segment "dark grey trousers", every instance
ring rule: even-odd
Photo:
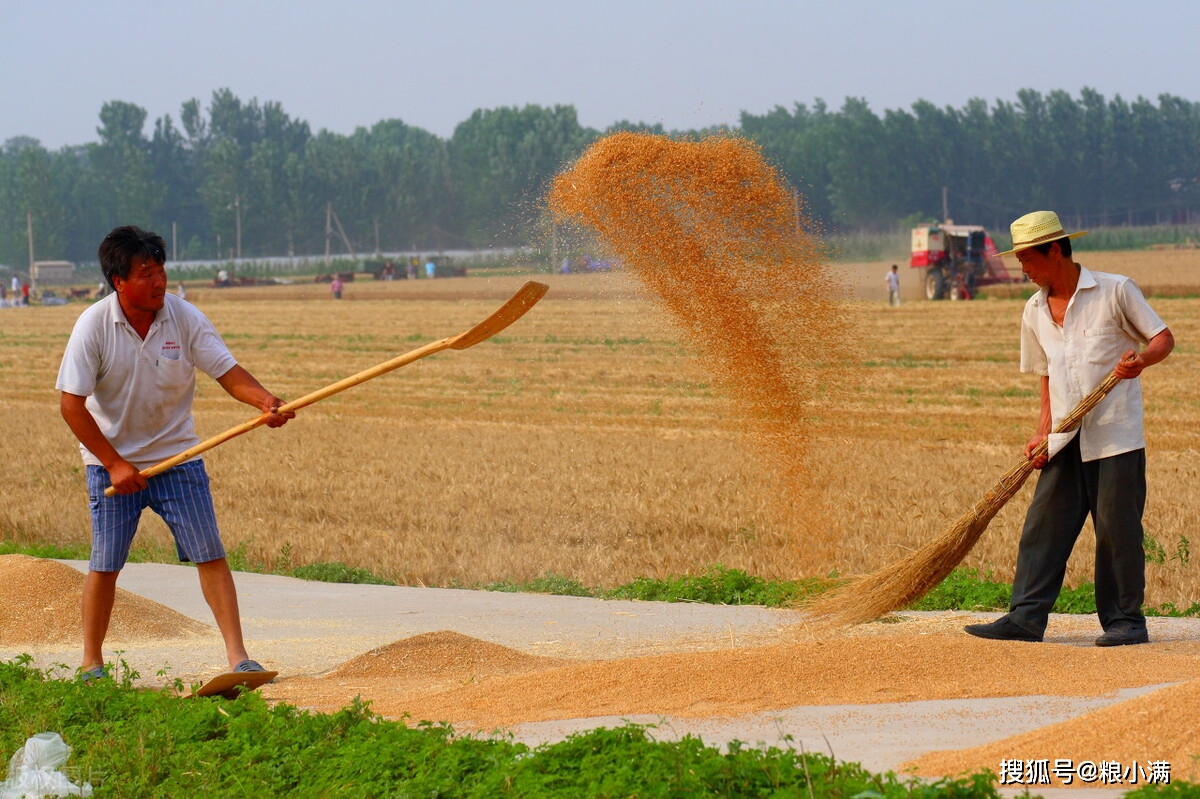
[[[1145,449],[1087,462],[1081,460],[1078,434],[1040,473],[1020,541],[1009,618],[1030,632],[1043,635],[1049,615],[1062,587],[1069,556],[1089,513],[1092,517],[1096,535],[1095,590],[1099,619],[1103,629],[1145,629],[1146,624],[1142,609],[1145,587],[1145,562],[1142,519],[1146,498]]]

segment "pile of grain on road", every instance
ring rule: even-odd
[[[418,706],[420,697],[434,695],[466,685],[479,685],[498,678],[530,679],[533,672],[555,668],[566,662],[556,658],[533,655],[451,631],[439,631],[413,636],[366,652],[317,677],[296,677],[279,681],[263,692],[270,698],[321,711],[334,711],[346,705],[356,697],[384,702],[385,708],[373,708],[388,716],[395,707]],[[405,711],[399,710],[394,714],[401,717]]]
[[[520,673],[561,664],[561,660],[526,654],[510,648],[451,631],[438,631],[415,636],[369,651],[338,666],[324,676],[331,679],[352,678],[367,678],[400,679],[413,676],[456,679],[472,679],[482,675]]]
[[[1137,783],[1145,783],[1153,761],[1169,762],[1171,780],[1200,780],[1200,680],[1190,680],[1065,721],[985,745],[964,750],[933,752],[905,764],[901,768],[925,776],[942,776],[998,769],[1001,760],[1048,761],[1051,766],[1048,787],[1097,787],[1097,781],[1084,782],[1074,775],[1069,785],[1054,773],[1053,765],[1059,760],[1068,760],[1077,767],[1082,763],[1119,763],[1123,769],[1137,768]],[[1122,782],[1128,783],[1131,775],[1124,775]]]
[[[74,568],[56,561],[20,555],[0,555],[0,645],[9,647],[39,645],[72,644],[82,641],[80,606],[85,575]],[[210,634],[213,629],[160,604],[118,588],[107,640],[112,642],[182,638]]]

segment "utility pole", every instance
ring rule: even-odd
[[[235,195],[234,207],[235,211],[236,237],[236,257],[240,260],[242,256],[241,239],[241,211],[240,194]]]
[[[330,214],[339,234],[352,260],[356,257],[354,249],[345,232],[339,217],[332,209],[332,203],[329,204]]]
[[[331,266],[331,249],[332,227],[332,202],[327,200],[326,230],[325,262],[327,271]]]
[[[32,216],[31,211],[27,209],[27,232],[29,259],[28,274],[29,274],[31,291],[36,289],[35,276],[34,271],[35,256],[32,223]]]
[[[942,186],[942,218],[943,224],[949,223],[948,200],[948,190],[946,186]]]
[[[172,240],[172,254],[171,259],[173,263],[177,263],[177,224],[174,220],[171,227],[172,233],[171,232]]]

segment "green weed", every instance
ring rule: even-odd
[[[40,543],[30,544],[21,544],[11,541],[0,541],[0,555],[22,554],[37,558],[71,560],[85,560],[90,556],[90,545],[67,545]]]
[[[692,602],[732,605],[758,605],[773,607],[793,605],[819,593],[831,585],[828,581],[813,579],[789,581],[775,580],[770,581],[750,575],[740,569],[729,569],[717,563],[704,573],[664,579],[642,578],[602,593],[605,599],[633,599],[647,601]]]
[[[321,562],[293,568],[289,571],[290,576],[300,579],[333,583],[387,585],[395,585],[395,583],[379,577],[366,569],[355,567],[339,562]]]
[[[981,576],[976,569],[956,569],[940,584],[921,599],[909,606],[909,609],[934,611],[941,610],[1005,610],[1009,607],[1012,588],[1010,584],[993,581],[991,571]],[[1063,587],[1052,612],[1067,614],[1092,614],[1097,612],[1094,583],[1086,582],[1073,588]],[[1158,607],[1144,606],[1143,611],[1147,616],[1200,617],[1200,600],[1181,610],[1171,602]]]
[[[956,569],[940,584],[921,599],[910,606],[910,609],[930,611],[951,610],[968,610],[972,611],[1006,609],[1011,599],[1011,585],[993,581],[991,571],[981,576],[976,569]]]
[[[515,593],[536,593],[569,596],[586,597],[591,597],[596,595],[594,591],[588,588],[578,581],[571,578],[548,572],[536,578],[525,582],[502,581],[478,586],[484,590]]]
[[[1147,797],[1166,797],[1178,799],[1200,799],[1200,785],[1183,781],[1173,780],[1170,784],[1145,785],[1137,789],[1123,794],[1124,799],[1137,799]]]

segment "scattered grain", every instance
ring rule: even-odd
[[[446,632],[404,640],[353,660],[318,679],[284,681],[268,690],[270,697],[336,707],[361,694],[383,715],[452,722],[465,728],[487,729],[526,722],[616,715],[658,714],[685,717],[728,717],[805,705],[869,704],[926,700],[1034,695],[1097,696],[1123,689],[1195,678],[1197,644],[1164,652],[1159,645],[1111,649],[1058,644],[1011,644],[938,631],[946,625],[903,622],[866,626],[874,633],[805,640],[769,646],[594,661],[563,661],[526,656],[497,645]],[[803,630],[788,631],[803,640]]]

